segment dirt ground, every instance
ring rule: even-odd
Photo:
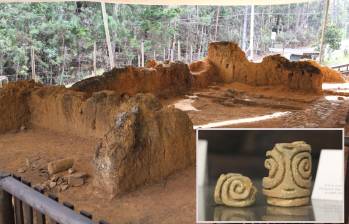
[[[187,112],[193,122],[195,127],[229,127],[278,128],[276,127],[284,128],[288,127],[290,128],[345,127],[347,116],[349,109],[349,97],[346,96],[349,89],[349,85],[345,84],[324,84],[326,91],[323,95],[318,95],[299,92],[288,91],[280,87],[253,87],[236,83],[219,86],[212,86],[205,91],[195,92],[190,95],[174,101],[175,102],[165,102]],[[228,104],[234,97],[249,100],[260,103],[260,105],[241,103],[234,103]]]
[[[50,191],[58,196],[60,201],[67,201],[75,205],[76,210],[85,210],[93,214],[95,220],[104,219],[112,223],[126,223],[130,224],[145,223],[194,223],[195,217],[195,167],[190,167],[171,176],[165,181],[149,186],[143,187],[136,191],[127,194],[121,198],[111,199],[100,193],[95,193],[91,183],[93,178],[87,178],[87,183],[80,187],[72,187],[62,192],[55,190]],[[22,132],[0,135],[0,170],[7,171],[18,174],[25,179],[31,181],[32,186],[47,180],[39,175],[39,169],[46,167],[48,162],[56,159],[69,157],[75,160],[75,167],[77,171],[85,172],[91,176],[93,175],[92,161],[93,151],[96,139],[87,139],[41,129],[35,129]],[[26,169],[26,158],[32,163],[32,169]],[[23,173],[16,172],[21,169],[27,170]]]
[[[103,192],[96,193],[92,185],[93,166],[92,160],[97,139],[76,137],[62,133],[57,133],[42,129],[31,129],[24,131],[0,135],[0,170],[14,172],[28,180],[34,185],[46,181],[45,177],[39,175],[39,169],[46,167],[48,162],[61,158],[71,157],[75,159],[75,168],[90,175],[86,184],[80,187],[71,187],[64,192],[52,191],[59,197],[60,201],[68,201],[74,204],[77,210],[86,210],[93,214],[95,220],[104,219],[113,223],[146,223],[195,223],[195,167],[190,167],[175,174],[160,183],[142,187],[136,191],[126,194],[120,198],[109,199]],[[347,116],[349,109],[349,84],[327,84],[323,86],[326,91],[324,95],[287,91],[282,87],[252,87],[241,84],[234,83],[230,84],[212,86],[205,90],[194,92],[186,96],[162,100],[163,105],[174,106],[187,112],[195,127],[294,127],[345,127],[347,122]],[[28,169],[26,165],[29,160],[33,167]]]

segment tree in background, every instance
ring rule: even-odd
[[[241,46],[249,46],[250,14],[250,6],[149,6],[139,5],[105,4],[105,20],[103,21],[101,3],[85,2],[62,2],[58,3],[28,3],[12,4],[0,3],[0,75],[7,75],[10,80],[27,79],[31,78],[33,72],[42,82],[49,84],[65,84],[77,81],[89,75],[102,72],[110,69],[109,55],[112,55],[116,67],[140,64],[143,50],[145,61],[154,58],[158,60],[180,60],[188,63],[194,60],[202,59],[207,53],[208,43],[212,41],[235,41]],[[309,1],[309,2],[287,5],[255,6],[254,45],[257,57],[261,57],[266,54],[273,45],[281,47],[301,47],[318,45],[318,35],[321,25],[323,1]],[[349,18],[348,13],[348,0],[336,0],[331,9],[331,23],[341,30],[345,25],[345,18]],[[108,24],[110,39],[110,45],[106,39],[104,21]],[[277,37],[275,41],[271,41],[271,33],[273,29],[277,29]],[[108,44],[110,49],[108,54]]]

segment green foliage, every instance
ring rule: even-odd
[[[101,4],[97,2],[83,2],[81,7],[78,11],[76,2],[61,2],[57,3],[0,3],[0,75],[8,75],[12,80],[29,78],[31,73],[31,48],[35,51],[36,72],[43,81],[59,83],[62,78],[64,82],[76,81],[84,75],[90,75],[93,69],[93,58],[94,44],[96,44],[97,66],[99,71],[108,69],[109,65],[104,26],[102,17]],[[169,59],[171,49],[177,60],[177,44],[180,40],[182,59],[189,55],[192,47],[194,60],[204,56],[207,52],[207,46],[214,38],[216,28],[217,6],[157,6],[106,4],[112,47],[115,53],[116,66],[137,65],[142,40],[144,44],[146,61],[155,55],[158,60]],[[279,16],[280,22],[276,43],[286,47],[308,46],[318,44],[318,33],[320,29],[323,1],[312,1],[304,3],[275,6],[255,6],[255,48],[262,52],[267,52],[272,45],[271,37],[271,31],[274,26],[273,21]],[[218,26],[217,40],[232,40],[241,44],[243,40],[243,28],[245,13],[247,26],[245,43],[249,41],[250,6],[221,6],[220,10]],[[340,35],[336,27],[343,27],[345,22],[334,17],[335,27],[330,27],[326,35],[327,41],[333,49],[337,48]],[[348,10],[344,7],[347,0],[337,0],[338,9],[335,15],[339,18],[348,18]],[[248,9],[247,15],[244,9]]]
[[[333,50],[337,50],[340,48],[341,44],[342,34],[342,30],[336,26],[332,24],[328,26],[324,35],[324,43],[328,44],[331,49]]]

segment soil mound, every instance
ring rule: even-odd
[[[103,190],[106,190],[114,196],[134,189],[138,186],[164,178],[176,170],[184,168],[195,162],[195,134],[192,128],[192,123],[187,115],[177,109],[170,107],[163,108],[157,99],[153,96],[149,94],[139,94],[123,103],[112,127],[104,136],[96,148],[94,161],[96,169],[94,182],[95,186]]]
[[[316,92],[318,93],[322,91],[323,74],[320,69],[308,62],[291,62],[285,58],[281,57],[280,55],[276,55],[265,57],[261,63],[255,63],[248,61],[244,52],[240,49],[238,45],[232,42],[215,42],[209,44],[208,55],[207,59],[217,67],[219,75],[225,82],[234,82],[234,81],[256,86],[269,85],[284,85],[291,89],[300,90],[305,90],[311,92]]]

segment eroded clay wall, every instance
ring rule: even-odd
[[[15,84],[11,83],[4,88],[0,90],[0,134],[2,134],[9,131],[18,130],[23,126],[26,127],[30,121],[30,113],[29,108],[27,102],[28,98],[30,95],[31,90],[38,86],[33,82],[26,82],[20,81]]]
[[[96,146],[92,146],[95,150],[94,161],[95,173],[94,180],[95,186],[103,191],[113,195],[119,195],[145,184],[161,180],[176,171],[193,164],[195,160],[195,133],[192,123],[187,114],[173,107],[163,107],[158,99],[151,94],[137,94],[133,97],[123,96],[114,91],[104,90],[90,94],[55,86],[47,87],[38,86],[32,82],[14,83],[12,87],[1,90],[0,95],[0,127],[1,133],[11,130],[17,130],[22,125],[43,128],[87,138],[94,137],[101,139]]]
[[[32,92],[29,101],[29,106],[31,114],[31,125],[62,132],[69,133],[84,137],[101,137],[112,127],[115,117],[118,111],[121,100],[121,96],[113,91],[102,91],[93,93],[91,96],[86,93],[67,89],[63,87],[43,87]]]
[[[211,84],[214,82],[222,82],[222,81],[218,75],[218,72],[215,66],[208,60],[204,60],[200,61],[196,61],[188,65],[191,73],[192,79],[192,88],[195,89],[206,88]]]
[[[149,68],[138,68],[131,66],[123,68],[117,68],[105,73],[101,76],[94,77],[83,80],[73,85],[71,89],[84,92],[91,93],[103,90],[112,90],[119,94],[123,94],[134,95],[138,93],[152,93],[157,96],[171,96],[180,95],[190,90],[192,80],[188,65],[180,62],[172,62],[168,63],[158,64],[156,66]]]
[[[163,107],[155,97],[149,94],[137,94],[122,105],[121,112],[117,116],[115,125],[103,138],[96,149],[94,161],[96,173],[94,183],[96,187],[115,196],[134,189],[146,183],[150,183],[163,178],[169,175],[175,171],[186,167],[194,163],[195,159],[195,133],[193,129],[192,123],[187,115],[183,112],[172,107]]]
[[[322,87],[323,75],[317,67],[308,62],[291,62],[284,58],[278,55],[269,56],[265,57],[261,63],[255,63],[248,61],[244,52],[239,47],[237,44],[230,42],[215,42],[209,44],[207,59],[217,68],[219,75],[224,82],[239,82],[257,86],[266,85],[284,85],[291,89],[300,90],[304,90],[314,92],[322,92]]]

